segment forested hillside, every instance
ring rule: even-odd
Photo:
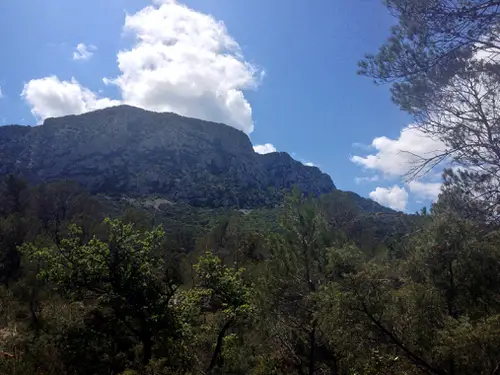
[[[126,205],[91,196],[72,182],[62,181],[31,187],[18,178],[8,177],[1,186],[1,312],[2,336],[1,373],[32,374],[327,374],[418,373],[424,370],[437,374],[447,374],[451,360],[459,373],[489,373],[497,366],[499,342],[497,316],[500,306],[496,291],[500,284],[500,256],[497,249],[498,231],[486,222],[464,217],[458,209],[463,206],[463,196],[453,188],[445,192],[429,214],[399,217],[392,221],[360,216],[358,209],[340,196],[306,197],[297,190],[289,192],[280,211],[226,212],[204,216],[193,211],[176,212],[177,221],[150,205]],[[373,224],[385,225],[375,232]],[[380,238],[380,232],[393,235]]]

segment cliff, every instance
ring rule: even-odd
[[[306,166],[284,153],[258,154],[253,151],[252,144],[246,134],[229,126],[180,116],[172,113],[156,113],[128,106],[118,106],[84,114],[47,119],[41,126],[29,127],[14,125],[0,127],[0,175],[12,173],[20,175],[34,183],[59,179],[75,180],[94,193],[135,196],[157,194],[174,201],[183,201],[194,205],[211,207],[232,206],[247,208],[272,205],[278,202],[282,189],[295,185],[305,192],[318,195],[332,191],[335,187],[330,177],[315,167]]]

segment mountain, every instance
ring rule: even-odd
[[[315,167],[306,166],[282,152],[261,155],[254,152],[250,140],[245,133],[223,124],[183,117],[172,113],[156,113],[129,106],[117,106],[80,115],[75,115],[46,119],[43,125],[30,127],[14,125],[0,127],[0,175],[13,174],[21,175],[32,183],[62,179],[70,179],[78,182],[91,192],[115,196],[131,196],[160,195],[169,200],[185,202],[196,206],[209,207],[235,206],[241,208],[272,206],[279,202],[283,188],[289,188],[295,185],[305,192],[317,195],[330,192],[336,188],[330,177]]]

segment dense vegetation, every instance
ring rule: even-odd
[[[338,196],[306,197],[296,190],[290,192],[275,217],[247,220],[251,213],[217,219],[195,238],[193,248],[184,247],[186,233],[179,237],[155,224],[148,210],[124,209],[120,218],[104,218],[114,213],[73,183],[63,181],[32,187],[10,176],[1,184],[0,257],[1,283],[1,346],[0,373],[11,374],[415,374],[494,374],[500,363],[500,252],[497,246],[500,232],[485,219],[480,207],[468,218],[460,210],[464,201],[460,191],[450,186],[429,213],[416,216],[397,239],[372,237],[373,232],[353,232],[360,214]],[[276,227],[264,225],[275,221]]]

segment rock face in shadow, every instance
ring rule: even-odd
[[[155,194],[163,196],[172,201],[184,201],[194,205],[211,207],[234,206],[245,208],[274,205],[279,199],[282,189],[296,185],[303,191],[313,194],[327,193],[335,189],[332,179],[315,167],[306,166],[284,153],[258,154],[254,152],[248,135],[227,125],[183,117],[172,113],[156,113],[128,106],[119,106],[84,114],[47,119],[41,126],[30,127],[14,125],[0,127],[0,175],[11,173],[18,174],[34,183],[58,179],[69,179],[77,181],[93,193],[136,196]]]

